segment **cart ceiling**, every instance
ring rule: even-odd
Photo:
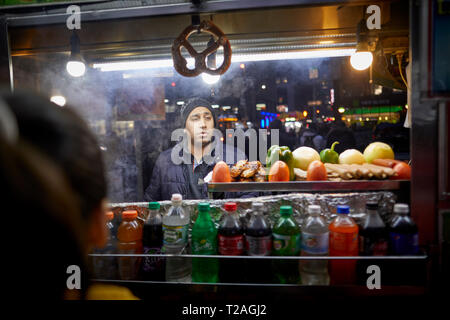
[[[302,5],[292,6],[292,1],[279,1],[283,6],[268,10],[263,8],[240,10],[214,10],[200,13],[201,19],[211,19],[229,37],[234,53],[271,52],[297,51],[327,48],[356,48],[356,26],[365,15],[366,1],[354,1],[338,4],[330,4],[331,1],[322,1],[323,5],[310,6]],[[81,29],[77,32],[80,38],[82,54],[88,63],[170,57],[170,49],[173,41],[185,27],[191,24],[192,13],[156,15],[127,17],[127,8],[117,9],[113,7],[127,4],[132,7],[133,3],[142,1],[113,1],[106,4],[96,3],[82,6],[84,12],[95,12],[107,5],[122,13],[125,18],[117,19],[104,19],[100,21],[86,21],[82,14]],[[9,28],[12,57],[25,56],[36,57],[41,55],[50,58],[70,55],[70,39],[71,31],[66,28],[65,22],[28,26],[14,26],[20,19],[33,14],[29,13],[12,18]],[[403,1],[371,1],[370,4],[377,4],[381,6],[382,28],[378,35],[385,49],[408,46],[408,12]],[[194,47],[201,48],[206,46],[208,37],[195,36],[192,40]],[[64,7],[46,11],[48,16],[66,17]],[[182,5],[192,10],[192,5],[174,0],[168,5]],[[236,1],[210,1],[219,4],[236,5]],[[37,19],[45,23],[45,16]],[[268,1],[257,1],[268,5]],[[166,6],[160,4],[161,9]]]

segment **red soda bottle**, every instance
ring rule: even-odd
[[[244,251],[244,229],[237,215],[237,205],[233,202],[225,203],[225,215],[220,224],[218,231],[218,250],[220,255],[230,256],[243,255]],[[242,275],[242,272],[236,272],[239,267],[239,261],[235,259],[231,259],[221,258],[219,268],[219,278],[221,282],[241,282],[243,278],[238,275]]]
[[[349,212],[349,206],[342,206],[337,206],[337,216],[329,226],[330,233],[329,236],[329,252],[330,256],[358,256],[358,227],[352,218],[348,216]],[[356,280],[356,260],[331,260],[330,265],[330,276],[331,284],[353,284]]]

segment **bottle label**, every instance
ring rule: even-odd
[[[219,253],[222,255],[241,255],[243,254],[244,246],[244,239],[243,235],[235,236],[228,237],[228,236],[219,235],[218,240],[219,238]]]
[[[301,238],[300,234],[292,235],[282,235],[273,233],[273,248],[274,254],[284,256],[298,255],[300,250],[301,244]]]
[[[180,226],[173,226],[163,225],[164,243],[164,244],[175,245],[186,245],[188,242],[188,225]]]
[[[216,244],[214,240],[215,239],[207,239],[203,238],[203,239],[196,240],[198,239],[192,239],[192,253],[195,254],[208,255],[212,255],[216,254]]]
[[[331,231],[330,234],[330,240],[329,245],[330,255],[337,255],[337,256],[341,255],[345,256],[349,255],[354,256],[358,255],[358,232],[350,233],[345,233],[335,232]]]
[[[362,255],[373,256],[383,256],[387,255],[388,249],[388,242],[387,240],[383,238],[373,239],[374,238],[360,236],[359,242],[360,246],[360,254]]]
[[[272,240],[271,236],[257,237],[250,236],[246,236],[246,250],[248,255],[253,256],[265,256],[270,255],[271,251],[272,244]]]
[[[418,233],[412,234],[403,234],[392,232],[390,234],[390,238],[392,249],[393,254],[409,255],[409,254],[413,255],[419,253],[418,238]]]
[[[143,260],[142,264],[142,268],[144,272],[154,272],[161,269],[163,264],[163,258],[159,257],[144,257]],[[160,254],[162,253],[160,248],[154,248],[144,247],[144,249],[143,253],[146,254]]]
[[[306,254],[317,255],[324,255],[328,253],[329,239],[329,232],[324,233],[320,234],[314,234],[302,232],[302,249]]]

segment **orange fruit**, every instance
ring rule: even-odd
[[[395,176],[391,177],[392,179],[397,180],[410,180],[411,176],[411,168],[407,163],[403,162],[396,164],[393,168],[393,170],[398,174]]]
[[[231,178],[230,171],[228,166],[224,161],[220,161],[214,166],[212,178],[212,182],[231,182]]]
[[[307,181],[326,181],[327,179],[327,173],[326,169],[324,165],[321,161],[315,160],[309,164],[307,171]]]
[[[289,181],[290,179],[290,174],[288,165],[284,162],[279,160],[274,163],[270,169],[269,174],[269,182],[284,181]]]

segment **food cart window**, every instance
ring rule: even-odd
[[[235,16],[245,18],[249,31],[245,35],[233,30],[234,26],[218,14],[213,19],[229,36],[233,51],[232,64],[225,74],[218,76],[202,75],[190,78],[183,77],[174,70],[170,50],[173,40],[190,22],[190,16],[162,17],[86,23],[77,33],[86,69],[82,76],[75,77],[67,72],[67,63],[70,56],[70,40],[74,33],[61,26],[41,26],[10,29],[11,47],[15,88],[29,88],[39,91],[64,107],[72,107],[85,118],[97,135],[105,157],[110,189],[109,196],[111,202],[133,202],[142,200],[144,189],[148,186],[154,164],[159,154],[175,144],[170,139],[171,132],[176,129],[179,110],[189,97],[200,97],[210,101],[218,116],[218,129],[267,129],[276,121],[281,121],[283,130],[292,137],[291,149],[302,145],[301,137],[308,131],[324,140],[321,146],[311,146],[319,150],[329,146],[338,138],[329,133],[336,128],[347,131],[348,139],[336,147],[337,151],[353,148],[362,151],[372,141],[382,141],[391,145],[398,159],[409,160],[409,131],[403,125],[408,107],[405,87],[398,72],[398,62],[404,70],[408,62],[404,51],[400,63],[392,50],[388,52],[375,51],[371,69],[356,71],[350,63],[350,56],[355,50],[355,35],[347,32],[351,26],[352,31],[361,17],[354,17],[355,7],[344,7],[340,9],[353,17],[342,29],[342,21],[329,30],[319,28],[311,19],[303,21],[300,17],[318,13],[312,8],[301,8],[289,11],[273,11],[287,18],[268,23],[271,34],[257,33],[255,25],[261,28],[264,12],[252,11]],[[196,36],[193,40],[198,47],[205,47],[209,37]],[[407,23],[408,19],[395,5],[390,10],[398,10],[397,20]],[[305,23],[296,30],[287,30],[295,23]],[[331,6],[321,10],[336,12],[337,7]],[[217,65],[223,53],[220,49],[217,53]],[[183,49],[182,54],[188,58],[188,54]]]

